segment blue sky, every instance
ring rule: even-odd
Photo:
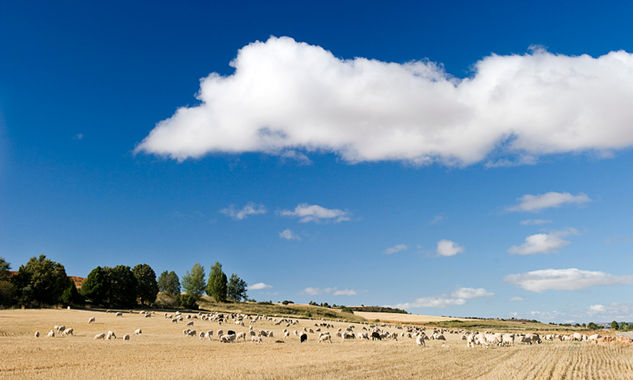
[[[181,276],[197,261],[207,268],[218,259],[229,273],[236,272],[254,287],[248,294],[258,300],[324,301],[340,304],[398,305],[416,313],[468,316],[528,317],[546,321],[633,320],[632,218],[633,116],[630,109],[633,63],[629,5],[582,2],[476,2],[420,2],[270,3],[164,5],[116,2],[104,4],[32,2],[0,5],[0,252],[15,268],[41,252],[65,265],[68,274],[84,276],[97,265],[149,263],[156,271],[174,270]]]

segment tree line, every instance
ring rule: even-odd
[[[228,280],[219,261],[214,264],[206,281],[203,267],[196,263],[182,278],[182,284],[175,271],[164,271],[157,279],[154,270],[147,264],[139,264],[133,267],[118,265],[114,267],[97,266],[88,275],[79,289],[75,286],[75,282],[67,276],[63,265],[41,255],[37,257],[32,257],[25,265],[21,265],[14,276],[10,271],[10,264],[0,257],[0,306],[9,307],[38,307],[55,305],[72,306],[81,306],[88,304],[93,306],[114,307],[154,306],[160,291],[175,299],[175,305],[190,309],[197,309],[197,304],[204,291],[218,302],[247,300],[247,283],[234,273]],[[181,287],[185,292],[181,294]]]

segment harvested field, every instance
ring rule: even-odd
[[[293,335],[284,339],[281,331],[286,325],[275,325],[269,321],[254,323],[255,329],[273,330],[276,338],[264,338],[264,343],[240,342],[229,344],[219,343],[215,335],[212,340],[183,336],[186,321],[174,323],[157,313],[150,319],[136,313],[116,317],[114,313],[72,310],[10,310],[0,312],[0,379],[43,378],[49,379],[92,378],[126,379],[130,378],[187,379],[225,378],[230,379],[252,378],[279,379],[310,378],[328,379],[381,378],[468,379],[633,379],[633,348],[625,345],[597,345],[584,342],[547,342],[531,345],[518,344],[513,347],[466,348],[459,334],[446,334],[447,341],[427,341],[427,347],[418,347],[408,338],[384,341],[353,340],[343,342],[334,336],[336,329],[348,327],[349,323],[334,322],[333,343],[318,343],[314,334],[309,334],[308,342],[301,344],[298,337]],[[138,328],[143,328],[143,334],[129,340],[94,341],[93,335],[111,330],[120,337]],[[195,329],[233,329],[237,331],[248,331],[248,322],[245,327],[229,323],[220,324],[193,318]],[[49,338],[45,336],[49,329],[60,324],[74,328],[75,336]],[[314,327],[315,321],[301,320],[300,324],[289,326],[289,330]],[[88,317],[95,315],[96,323],[88,324]],[[34,330],[39,330],[43,337],[33,338]],[[355,329],[361,329],[363,325],[357,324]],[[282,339],[286,343],[274,343]]]

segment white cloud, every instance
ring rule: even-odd
[[[524,300],[525,299],[519,296],[513,296],[515,297],[511,297],[510,300],[512,302],[520,302]]]
[[[437,224],[446,219],[445,216],[440,214],[441,215],[436,215],[429,223],[430,225],[434,225]]]
[[[78,133],[73,136],[74,141],[75,140],[82,140],[84,138],[84,134],[82,133]]]
[[[280,238],[287,240],[301,240],[301,237],[289,229],[286,229],[279,233]]]
[[[576,290],[594,286],[609,286],[616,285],[633,284],[633,275],[614,275],[598,271],[592,271],[582,270],[575,268],[567,269],[549,269],[539,270],[518,274],[512,274],[505,277],[505,281],[509,282],[526,290],[534,292],[542,292],[546,290]]]
[[[343,289],[341,290],[336,290],[331,293],[335,296],[353,296],[357,294],[358,293],[354,290],[350,289]]]
[[[272,285],[266,284],[262,282],[258,283],[256,283],[248,286],[248,290],[260,290],[272,288]]]
[[[466,165],[480,162],[496,151],[501,156],[538,156],[548,154],[585,151],[606,152],[633,146],[633,136],[630,132],[633,110],[629,103],[633,89],[633,55],[623,51],[614,51],[596,58],[587,55],[569,56],[534,49],[522,55],[490,55],[474,63],[472,77],[457,79],[444,72],[442,65],[425,60],[413,61],[402,64],[363,58],[341,59],[321,47],[298,42],[288,37],[272,37],[265,42],[254,42],[240,49],[231,64],[236,70],[229,76],[212,73],[202,81],[196,96],[200,104],[180,108],[169,118],[158,123],[146,138],[136,147],[136,151],[167,156],[179,160],[198,157],[211,153],[265,152],[275,154],[288,149],[333,152],[350,162],[392,160],[402,160],[422,164],[437,162]]]
[[[302,166],[306,165],[310,165],[313,163],[312,162],[308,156],[303,153],[299,152],[295,150],[290,150],[283,152],[281,155],[282,159],[287,160],[295,161],[297,164]]]
[[[572,228],[560,231],[554,231],[547,233],[540,233],[531,235],[525,238],[524,243],[518,246],[513,246],[508,249],[508,252],[512,254],[525,255],[547,253],[553,253],[558,252],[558,250],[570,244],[570,242],[561,238],[568,235],[577,234],[576,230]]]
[[[312,295],[318,295],[322,293],[321,289],[318,288],[308,287],[303,290],[303,291],[305,294]]]
[[[350,289],[343,289],[339,290],[339,289],[335,287],[325,288],[324,289],[312,287],[308,287],[303,290],[303,293],[310,295],[331,294],[334,296],[353,296],[357,294],[356,290]]]
[[[394,246],[386,249],[385,252],[385,254],[392,254],[403,251],[409,248],[408,247],[408,246],[404,244],[398,244]]]
[[[242,220],[246,218],[251,215],[255,215],[264,214],[267,212],[266,208],[262,205],[257,205],[252,202],[248,202],[244,207],[240,209],[236,209],[234,205],[232,205],[227,208],[220,210],[220,212],[236,220]]]
[[[280,215],[287,216],[298,217],[301,222],[305,222],[332,221],[336,223],[350,220],[349,212],[338,209],[328,209],[318,205],[310,205],[306,203],[303,203],[296,206],[295,210],[281,210]]]
[[[450,295],[455,298],[466,299],[471,299],[475,298],[493,296],[495,293],[490,292],[483,288],[459,288]]]
[[[452,241],[444,239],[438,241],[436,251],[438,255],[443,256],[453,256],[464,251],[464,248]]]
[[[592,313],[600,313],[605,312],[606,309],[604,305],[598,304],[594,304],[596,305],[592,305],[589,307],[589,311]]]
[[[537,219],[528,219],[520,222],[521,225],[539,225],[551,223],[551,220]]]
[[[567,193],[553,192],[549,192],[544,194],[536,195],[526,194],[519,198],[519,203],[518,204],[507,209],[509,211],[521,211],[536,212],[548,208],[559,207],[566,204],[580,204],[592,201],[585,193],[580,193],[576,195],[566,192]]]
[[[436,297],[422,297],[410,302],[395,305],[393,306],[402,309],[423,308],[444,308],[450,306],[456,306],[463,305],[470,299],[493,296],[495,294],[482,288],[460,288],[456,290],[449,296],[444,295]]]

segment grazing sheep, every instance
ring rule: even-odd
[[[103,341],[106,337],[106,334],[104,333],[100,333],[94,336],[94,340],[102,339]]]
[[[300,337],[300,342],[302,343],[306,341],[307,341],[308,337],[309,336],[305,333],[302,333]]]
[[[118,317],[122,317],[123,315],[123,313],[121,312],[116,312],[115,316]]]
[[[39,331],[35,331],[35,335],[34,333],[35,338],[38,338],[40,336],[40,332]]]
[[[125,334],[123,337],[123,340],[126,341],[130,340],[130,336],[129,334]]]
[[[140,329],[136,329],[134,332],[135,335],[140,335],[142,334],[142,330],[139,328]]]
[[[47,335],[49,337],[55,337],[55,332],[54,330],[50,330]]]
[[[96,319],[93,315],[93,317],[90,317],[88,321],[88,324],[93,323],[97,320]]]
[[[319,343],[326,341],[330,341],[328,342],[332,343],[331,335],[328,333],[321,333],[319,337]]]
[[[377,340],[375,339],[381,340],[382,338],[379,332],[375,331],[373,333],[372,331],[371,338],[373,340]]]
[[[69,335],[74,335],[74,330],[73,328],[70,328],[66,329],[63,333],[63,334],[68,336]]]
[[[200,331],[199,335],[198,335],[200,339],[203,339],[205,337],[205,333],[204,331]]]
[[[425,344],[424,337],[422,335],[418,335],[416,338],[416,345],[421,346],[425,346]]]
[[[236,336],[236,340],[243,339],[245,342],[246,338],[246,333],[242,332],[239,332]]]
[[[258,336],[251,336],[251,341],[257,343],[262,343],[262,338]]]
[[[232,334],[225,334],[220,337],[220,341],[223,343],[230,343],[235,341],[236,339],[236,335]]]
[[[195,324],[193,323],[195,322],[191,321],[187,323],[186,326],[192,326]]]
[[[112,331],[108,331],[106,337],[106,339],[110,340],[111,339],[115,339],[115,340],[117,339],[115,333]]]

